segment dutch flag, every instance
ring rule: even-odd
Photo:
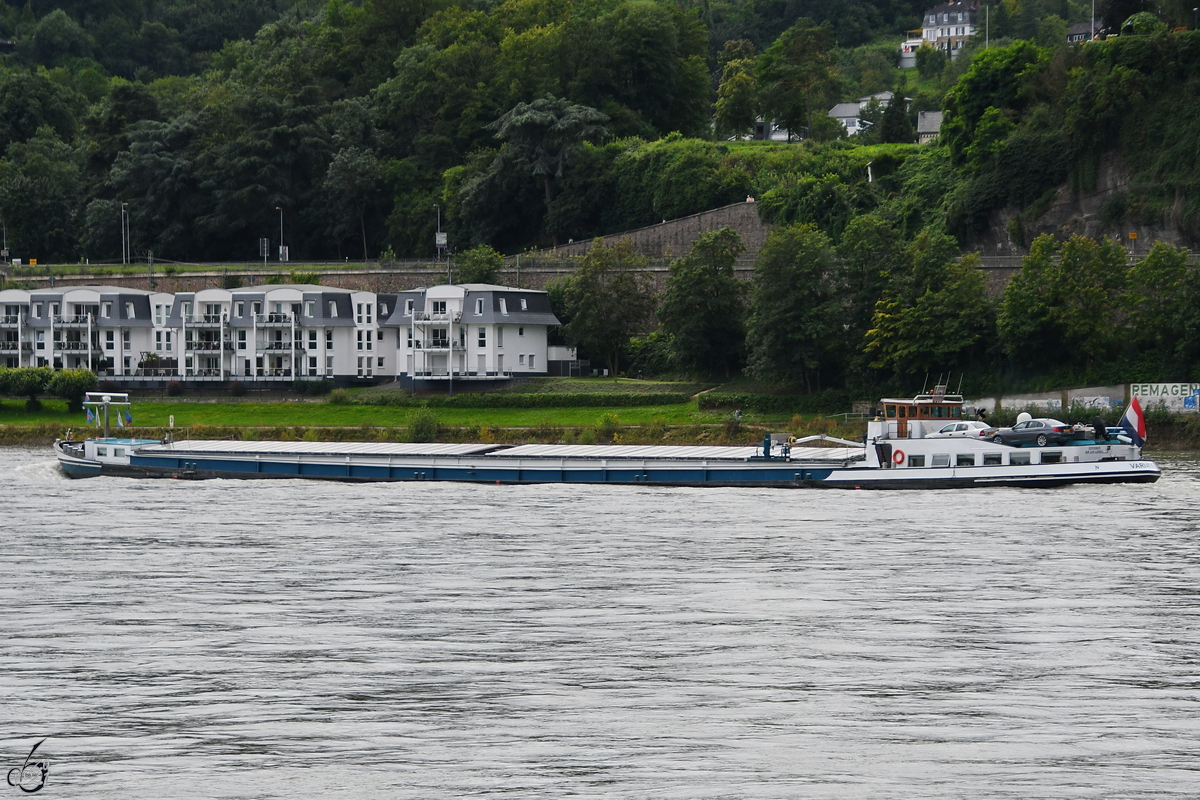
[[[1146,428],[1144,415],[1137,397],[1133,396],[1121,420],[1121,427],[1137,446],[1142,446],[1146,440]]]

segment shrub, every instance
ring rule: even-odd
[[[171,380],[166,387],[166,394],[171,397],[178,397],[183,395],[184,388],[182,382],[175,380]]]
[[[337,405],[349,405],[351,401],[349,393],[344,389],[339,388],[333,390],[330,394],[328,400],[329,403]]]
[[[230,382],[229,389],[230,394],[235,397],[240,397],[245,395],[247,391],[245,384],[240,381],[235,380]]]
[[[97,385],[97,377],[89,370],[81,369],[62,370],[54,374],[46,385],[46,391],[67,401],[67,412],[76,413],[83,410],[83,401],[86,393],[95,389]]]
[[[436,440],[438,429],[438,420],[435,414],[428,409],[422,408],[414,412],[410,417],[408,422],[409,442],[432,442]]]
[[[614,414],[604,414],[601,417],[597,426],[597,433],[600,440],[605,441],[612,441],[620,429],[620,422],[618,417]]]

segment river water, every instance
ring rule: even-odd
[[[914,492],[405,484],[63,479],[45,449],[0,449],[5,569],[0,588],[0,754],[4,771],[21,764],[34,743],[51,763],[41,796],[91,798],[464,798],[1195,798],[1200,785],[1200,457],[1163,456],[1164,478],[1156,485]]]

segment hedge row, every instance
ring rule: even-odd
[[[843,391],[829,390],[808,395],[778,395],[740,392],[707,392],[699,396],[699,410],[738,409],[763,413],[840,413],[848,410],[851,406],[849,394]]]
[[[682,393],[656,393],[650,394],[606,393],[470,393],[457,395],[453,397],[437,396],[425,396],[415,397],[399,393],[370,396],[358,399],[336,389],[329,401],[335,403],[348,403],[403,407],[454,408],[544,408],[585,407],[635,407],[683,404],[691,400],[690,394]]]

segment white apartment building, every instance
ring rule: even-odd
[[[545,292],[481,284],[435,286],[394,295],[313,285],[265,285],[234,289],[207,289],[173,294],[105,286],[70,287],[30,291],[0,290],[0,363],[10,367],[51,366],[56,369],[89,369],[101,377],[131,384],[160,381],[286,383],[296,380],[329,379],[342,384],[393,379],[431,381],[498,381],[521,375],[545,375],[551,367],[547,331],[558,323]]]
[[[439,285],[400,293],[384,327],[396,333],[395,347],[398,379],[407,384],[413,381],[497,381],[523,375],[546,375],[548,370],[548,328],[561,324],[551,310],[548,294],[540,291],[484,284]]]

